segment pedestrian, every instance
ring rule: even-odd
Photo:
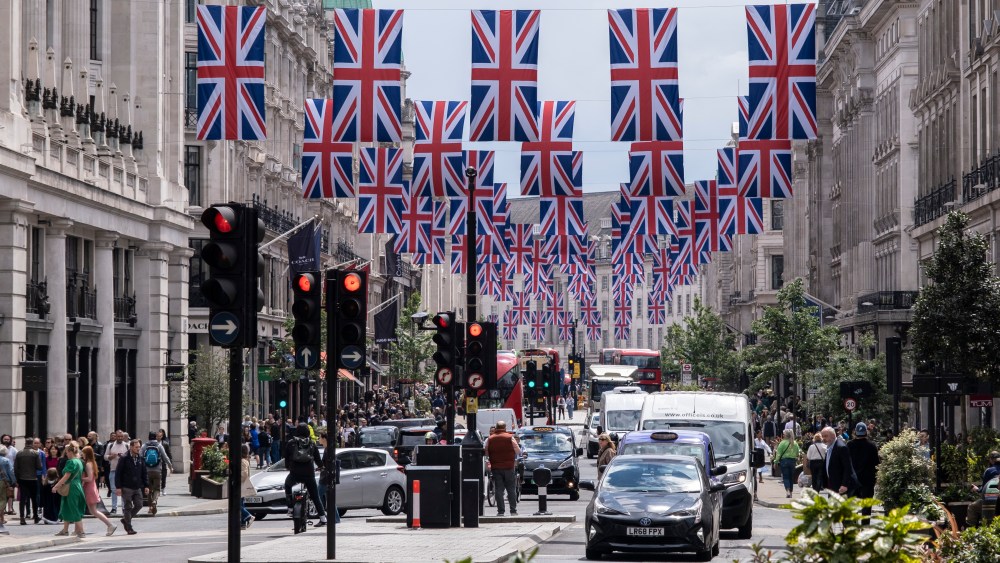
[[[119,458],[116,470],[116,494],[123,497],[123,517],[121,521],[128,535],[133,535],[137,534],[132,525],[132,519],[136,516],[143,506],[143,494],[149,494],[149,476],[145,462],[140,456],[142,442],[137,439],[132,439],[129,445],[128,454]]]
[[[785,423],[784,430],[791,430],[793,433],[793,437],[797,437],[801,435],[801,426],[798,422],[797,424],[794,414],[788,413],[785,419]]]
[[[14,473],[13,465],[7,458],[7,447],[0,444],[0,535],[9,535],[9,531],[5,527],[6,522],[5,517],[8,497],[12,495],[16,484],[16,477]]]
[[[880,463],[878,447],[868,439],[869,429],[865,422],[859,422],[855,429],[855,438],[847,444],[850,457],[858,482],[858,486],[855,496],[862,498],[873,498],[876,482],[877,468]],[[863,515],[862,524],[866,526],[870,523],[871,507],[866,507],[861,510]]]
[[[597,463],[598,475],[598,479],[602,476],[606,467],[616,455],[616,447],[610,437],[607,433],[603,433],[598,437],[599,447],[599,451]]]
[[[775,451],[775,458],[779,463],[784,487],[786,491],[786,497],[791,499],[793,490],[793,478],[795,466],[800,452],[799,446],[794,437],[794,432],[790,429],[785,429],[782,434],[782,440],[777,447]]]
[[[35,504],[42,508],[41,499],[41,482],[44,477],[46,466],[47,456],[42,446],[42,442],[39,438],[35,438],[32,443],[32,447],[37,453],[38,459],[39,457],[40,466],[36,471],[36,487]]]
[[[245,502],[245,498],[249,496],[256,496],[257,492],[254,486],[250,480],[250,463],[249,459],[250,453],[250,448],[248,444],[242,444],[241,467],[241,496],[240,500],[241,518],[241,529],[248,529],[252,523],[254,519],[250,512],[246,509]]]
[[[167,471],[167,467],[172,468],[172,462],[164,447],[157,438],[157,432],[150,432],[148,441],[143,445],[140,454],[144,462],[148,474],[150,491],[149,498],[149,514],[154,517],[157,512],[157,504],[162,488],[163,474]]]
[[[316,482],[315,468],[323,463],[317,447],[311,438],[311,430],[308,424],[301,421],[296,428],[294,436],[286,442],[284,456],[287,461],[288,474],[284,483],[284,487],[288,516],[292,517],[293,507],[292,490],[295,484],[302,484],[316,507],[320,521],[324,526],[327,522],[326,511],[323,505],[319,500],[318,488]]]
[[[220,444],[228,442],[228,435],[226,431],[225,425],[219,424],[216,431],[215,438],[216,442]]]
[[[7,453],[3,456],[6,457],[13,467],[18,450],[15,446],[15,441],[11,435],[7,434],[3,434],[0,438],[0,445],[3,445],[6,449]],[[11,487],[5,504],[7,515],[14,515],[13,505],[15,496],[16,481]],[[0,511],[4,510],[4,506],[0,506]]]
[[[851,461],[851,455],[846,443],[837,434],[832,428],[826,427],[821,432],[822,438],[827,447],[825,459],[825,488],[843,495],[853,495],[857,488],[858,480]]]
[[[324,449],[322,460],[323,468],[321,471],[318,488],[318,494],[319,498],[316,502],[322,502],[324,508],[328,513],[332,513],[335,523],[340,523],[340,514],[334,505],[333,510],[326,510],[327,489],[330,484],[333,484],[334,476],[327,468],[335,466],[333,459],[334,455],[334,449],[330,447],[327,431],[322,431],[319,436],[320,444]],[[325,525],[325,522],[319,522],[316,527],[321,527]]]
[[[566,396],[560,395],[557,401],[557,419],[566,419]]]
[[[111,498],[111,507],[110,514],[116,514],[119,497],[118,491],[120,488],[117,483],[116,479],[117,469],[119,462],[128,452],[128,445],[125,441],[123,431],[119,429],[114,434],[114,439],[106,444],[104,459],[109,463],[108,479],[109,495]]]
[[[100,496],[97,488],[98,476],[98,466],[95,453],[91,446],[87,446],[82,449],[82,459],[84,466],[84,470],[82,478],[83,485],[86,504],[89,514],[104,523],[106,527],[106,535],[109,536],[113,535],[117,528],[110,521],[96,506],[100,501]]]
[[[966,521],[967,526],[972,527],[979,526],[982,514],[983,495],[989,482],[1000,475],[1000,451],[991,451],[988,457],[990,465],[983,473],[980,487],[973,483],[972,490],[980,494],[978,499],[970,505],[967,512]]]
[[[762,414],[763,424],[762,423],[763,437],[769,444],[772,444],[777,435],[777,426],[774,420],[769,415],[769,411],[765,408]]]
[[[270,431],[270,422],[265,422],[261,428],[261,430],[258,435],[259,446],[257,454],[260,460],[261,467],[265,468],[270,465],[271,436]]]
[[[812,438],[812,442],[807,450],[806,457],[806,462],[811,472],[812,484],[812,488],[818,492],[824,489],[825,478],[824,471],[824,462],[827,448],[822,439],[821,432],[816,432]]]
[[[63,528],[54,535],[58,536],[69,536],[69,523],[74,524],[74,534],[81,539],[86,537],[82,523],[86,501],[82,485],[83,465],[79,457],[79,444],[74,441],[65,442],[63,454],[67,460],[61,477],[54,487],[55,491],[63,487],[68,487],[68,493],[62,496],[59,513],[59,518],[63,523]]]
[[[35,441],[28,437],[24,448],[16,456],[13,465],[19,491],[19,502],[20,524],[25,525],[27,516],[32,515],[35,524],[40,523],[39,508],[37,501],[38,495],[37,487],[38,485],[37,476],[43,467],[37,451],[33,447]]]
[[[571,391],[566,401],[566,406],[568,418],[572,420],[574,410],[576,405],[576,395]]]
[[[40,484],[41,498],[41,504],[43,513],[42,522],[45,524],[58,524],[59,500],[61,498],[59,494],[53,491],[53,486],[59,481],[59,474],[55,466],[47,469],[45,474]]]
[[[770,446],[764,438],[761,430],[757,430],[755,436],[754,447],[762,449],[765,455],[765,459],[769,458],[773,455],[773,451]],[[764,483],[764,466],[762,465],[757,471],[760,483]],[[756,487],[755,489],[755,495],[756,493]]]
[[[519,447],[511,434],[507,432],[505,421],[500,420],[496,422],[496,432],[488,439],[485,451],[488,467],[492,474],[498,511],[498,516],[504,516],[505,512],[504,495],[505,491],[511,510],[511,516],[517,516],[516,469],[517,461],[521,454]]]

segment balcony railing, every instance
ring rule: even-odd
[[[967,174],[963,174],[963,202],[968,202],[973,201],[1000,187],[1000,151],[996,154],[988,157],[981,162],[979,166]]]
[[[361,257],[355,253],[353,247],[342,241],[338,241],[334,255],[336,262],[341,263],[355,260],[362,261]]]
[[[44,319],[50,309],[49,299],[47,287],[47,282],[37,282],[33,280],[28,281],[26,295],[26,312],[35,314]]]
[[[950,181],[939,187],[928,194],[915,200],[914,205],[914,222],[915,226],[920,226],[930,222],[945,214],[946,210],[945,205],[955,200],[956,181],[953,177]]]
[[[185,126],[186,129],[196,129],[198,120],[198,115],[197,108],[185,108],[184,112]]]
[[[71,317],[92,319],[96,320],[96,289],[90,290],[85,280],[84,280],[79,282],[70,281],[67,285],[66,292],[67,317]]]
[[[136,309],[136,300],[134,296],[114,297],[114,321],[124,323],[134,324],[137,320]]]
[[[262,201],[257,194],[253,194],[252,206],[258,211],[258,218],[262,220],[267,229],[277,233],[283,233],[291,229],[297,225],[299,221],[292,217],[291,213],[286,211],[280,211],[277,207],[271,208],[267,207],[266,200]]]
[[[904,310],[912,308],[918,296],[918,292],[914,291],[882,291],[863,295],[859,297],[857,309],[858,314],[870,313],[881,310]]]

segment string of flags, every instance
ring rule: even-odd
[[[527,326],[532,339],[544,340],[546,327],[555,324],[560,341],[570,339],[575,321],[586,327],[587,340],[600,340],[602,320],[595,293],[597,244],[589,238],[583,210],[582,152],[573,149],[574,100],[537,100],[538,44],[542,31],[540,10],[471,10],[471,84],[468,100],[415,100],[412,180],[403,180],[403,150],[378,144],[402,140],[402,58],[403,10],[337,9],[334,15],[333,81],[331,99],[306,99],[302,151],[302,194],[308,199],[357,197],[359,213],[358,232],[395,234],[395,252],[411,254],[413,264],[444,264],[447,257],[452,273],[465,272],[468,235],[476,237],[476,275],[484,294],[511,304],[499,319],[504,340],[516,340],[518,327]],[[632,321],[632,302],[636,287],[646,287],[647,323],[662,324],[675,286],[692,283],[701,264],[709,263],[713,252],[732,251],[734,235],[763,233],[763,200],[792,197],[792,141],[816,138],[815,4],[747,5],[749,92],[735,100],[740,142],[718,150],[716,179],[694,181],[694,196],[688,198],[683,160],[683,100],[679,94],[677,8],[608,9],[610,96],[610,142],[629,142],[629,177],[610,213],[614,338],[627,339]],[[198,139],[266,139],[264,91],[264,47],[266,7],[198,6]],[[507,184],[493,182],[494,151],[463,149],[466,133],[470,142],[521,142],[519,195],[538,197],[538,223],[511,224]],[[556,270],[567,276],[566,293],[578,303],[579,318],[574,319],[563,295],[552,288]],[[469,233],[464,219],[472,194],[478,218],[474,233]],[[478,169],[471,195],[464,171]],[[515,278],[521,278],[523,291],[515,291]],[[356,157],[359,171],[356,182],[352,170]],[[647,280],[646,257],[653,263]],[[377,146],[356,149],[357,142]]]

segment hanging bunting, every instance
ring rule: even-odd
[[[739,192],[748,197],[775,198],[792,198],[792,148],[790,140],[740,140],[738,149]]]
[[[361,148],[358,190],[358,204],[359,210],[358,233],[367,233],[400,234],[400,221],[397,210],[402,207],[403,188],[402,171],[403,151],[397,148]]]
[[[400,219],[400,236],[395,239],[394,249],[396,253],[428,253],[431,249],[431,234],[434,217],[434,210],[432,198],[428,195],[423,195],[408,182],[404,181],[403,195],[400,199],[397,211]]]
[[[341,197],[355,197],[353,177],[353,143],[334,142],[333,119],[334,110],[332,99],[307,99],[304,104],[305,114],[301,164],[301,176],[303,197],[307,199],[315,199]]]
[[[414,103],[415,113],[415,139],[413,143],[413,183],[419,191],[426,191],[437,198],[464,193],[466,179],[464,167],[465,163],[465,152],[462,147],[463,130],[466,115],[467,101],[418,101]]]
[[[521,144],[521,191],[526,196],[545,196],[572,195],[574,190],[572,162],[573,158],[572,138],[575,109],[575,102],[569,101],[539,101],[540,141]]]

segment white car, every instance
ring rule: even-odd
[[[340,482],[337,486],[336,497],[338,511],[343,515],[348,509],[377,508],[387,515],[398,515],[405,507],[406,478],[402,466],[398,465],[385,450],[358,448],[344,448],[337,450],[336,454],[341,466]],[[284,493],[284,483],[288,474],[284,459],[265,470],[250,476],[258,495],[245,498],[246,509],[259,520],[270,514],[287,514],[287,505]],[[310,498],[309,516],[314,518],[316,511]],[[302,485],[296,485],[296,489],[300,489]]]
[[[586,451],[588,459],[596,457],[599,451],[599,447],[597,427],[600,425],[600,414],[598,413],[590,414],[589,421],[584,427],[587,434],[587,446]]]

